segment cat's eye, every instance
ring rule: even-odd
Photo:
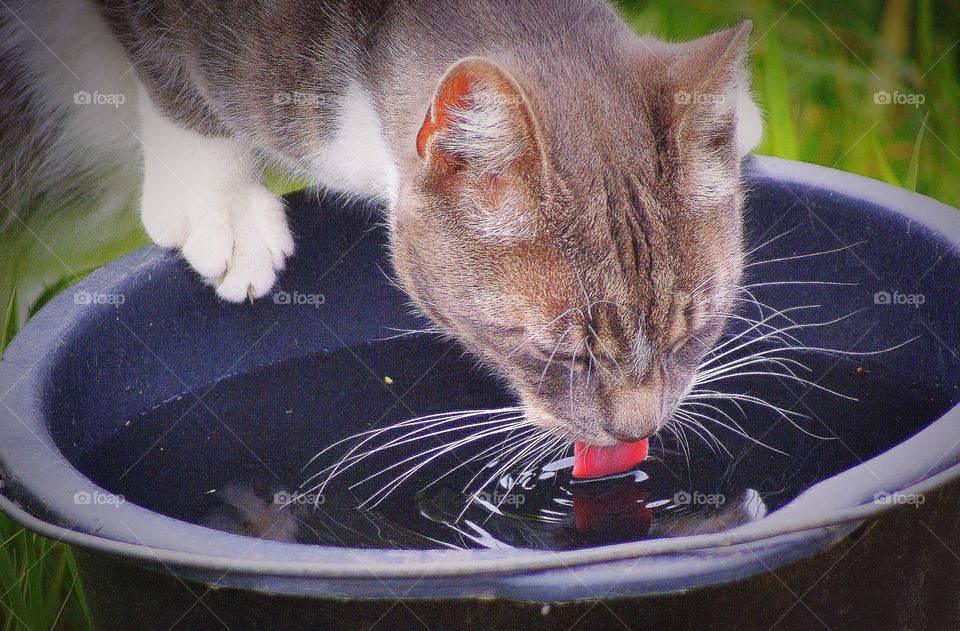
[[[579,352],[575,354],[565,350],[558,350],[554,348],[545,348],[534,344],[534,348],[538,356],[545,362],[555,363],[561,365],[570,366],[571,364],[575,367],[580,368],[586,367],[589,358],[585,352]]]

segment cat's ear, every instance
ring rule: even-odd
[[[481,58],[465,58],[453,65],[440,82],[417,138],[417,153],[430,167],[442,174],[465,171],[475,176],[500,176],[520,168],[537,166],[541,154],[535,122],[529,104],[520,87],[508,73],[492,61]]]
[[[675,95],[676,104],[681,108],[682,125],[686,131],[722,139],[727,136],[734,141],[739,158],[745,155],[759,144],[762,137],[762,120],[760,112],[750,94],[750,75],[746,67],[752,22],[747,20],[737,26],[705,37],[684,45],[682,53],[681,87]]]

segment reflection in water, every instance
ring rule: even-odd
[[[667,471],[654,459],[631,472],[599,480],[581,481],[570,478],[571,457],[547,463],[537,470],[505,475],[491,491],[480,494],[464,507],[465,496],[455,484],[438,484],[404,499],[406,509],[395,502],[372,509],[358,509],[359,499],[351,495],[299,496],[257,485],[232,482],[211,495],[217,498],[200,521],[206,526],[239,534],[289,542],[366,547],[431,548],[524,548],[558,550],[663,537],[672,537],[720,532],[765,516],[767,508],[758,492],[749,488],[705,492],[665,483],[655,484],[647,470],[659,476]]]
[[[172,517],[226,531],[284,541],[365,548],[504,548],[569,549],[601,544],[722,531],[781,508],[813,484],[885,450],[915,432],[954,403],[951,396],[919,382],[904,383],[891,363],[872,357],[846,363],[829,354],[812,354],[804,360],[814,374],[830,373],[856,401],[811,391],[802,401],[818,433],[839,436],[842,440],[824,440],[800,431],[771,409],[748,409],[738,421],[745,432],[776,448],[768,450],[736,432],[720,433],[727,451],[717,454],[704,440],[680,444],[668,435],[652,446],[651,456],[630,475],[577,483],[570,478],[572,460],[553,455],[551,464],[526,469],[523,461],[500,473],[499,444],[516,447],[523,430],[492,423],[487,443],[472,443],[460,453],[442,451],[483,420],[465,420],[460,434],[435,432],[420,443],[401,444],[404,434],[377,434],[407,414],[397,400],[421,414],[470,409],[501,410],[513,403],[495,380],[476,374],[469,359],[407,339],[296,358],[221,380],[209,388],[202,406],[189,396],[172,398],[121,424],[81,458],[79,468],[95,482],[141,506]],[[370,452],[315,497],[295,495],[310,473],[343,457],[344,446],[304,469],[317,451],[359,431],[378,436],[365,447]],[[441,455],[416,471],[378,504],[358,509],[375,491],[411,466],[400,462],[423,451]],[[768,387],[761,395],[785,409],[795,404],[797,395],[786,388]],[[758,387],[750,376],[726,384],[740,393]],[[376,375],[391,375],[390,385]]]

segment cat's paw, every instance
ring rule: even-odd
[[[260,183],[261,175],[257,159],[249,150],[232,138],[203,135],[181,126],[160,112],[141,85],[139,105],[143,129],[144,177],[141,213],[144,226],[151,239],[160,246],[179,249],[190,264],[223,299],[234,302],[261,297],[271,289],[294,248],[283,201]]]
[[[186,212],[187,222],[182,248],[183,255],[190,264],[217,292],[222,299],[233,302],[240,302],[248,298],[258,298],[269,292],[294,250],[294,243],[287,221],[283,201],[261,184],[236,184],[229,187],[218,187],[190,201]]]

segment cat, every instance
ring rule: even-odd
[[[237,302],[267,294],[295,248],[282,203],[261,181],[264,159],[348,198],[371,198],[383,205],[396,277],[422,312],[507,380],[531,422],[587,444],[606,446],[647,438],[660,428],[689,389],[697,366],[718,339],[744,269],[741,161],[761,140],[761,115],[750,94],[747,64],[750,22],[681,45],[637,34],[603,0],[237,0],[225,3],[173,0],[7,0],[0,29],[0,63],[8,96],[2,107],[2,194],[30,182],[22,204],[34,203],[42,194],[79,195],[74,172],[114,185],[142,172],[141,216],[148,235],[160,246],[177,249],[223,300]]]

